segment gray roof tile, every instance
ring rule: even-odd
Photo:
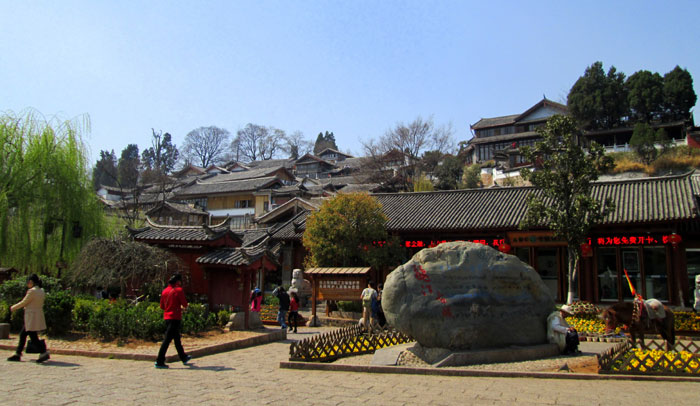
[[[387,227],[388,231],[456,231],[513,230],[517,228],[527,209],[527,196],[533,193],[541,193],[532,187],[510,187],[506,188],[474,189],[469,190],[392,194],[375,194],[388,218]],[[616,206],[600,224],[605,225],[683,221],[698,218],[695,195],[690,175],[609,182],[598,182],[593,185],[592,196],[601,201],[610,196]]]

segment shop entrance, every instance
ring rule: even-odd
[[[625,247],[601,247],[596,249],[596,269],[597,275],[596,282],[597,300],[604,302],[631,301],[633,297],[623,270],[626,270],[632,284],[637,292],[645,298],[654,298],[668,303],[670,297],[669,284],[669,271],[666,259],[666,246],[651,246],[641,247],[627,246]]]

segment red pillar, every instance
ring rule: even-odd
[[[241,300],[242,304],[245,314],[245,329],[249,329],[250,306],[248,304],[247,294],[250,290],[251,280],[250,272],[248,270],[244,270],[242,275],[243,283],[243,288],[241,294]]]

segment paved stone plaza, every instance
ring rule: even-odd
[[[381,405],[531,405],[536,404],[555,405],[697,405],[700,401],[700,383],[684,382],[650,382],[514,378],[477,378],[387,374],[366,374],[343,372],[327,372],[280,369],[279,362],[287,359],[289,347],[289,341],[275,343],[194,359],[190,367],[174,362],[169,370],[155,370],[151,362],[115,360],[56,355],[44,365],[35,364],[32,357],[26,357],[22,363],[5,362],[10,351],[1,351],[0,386],[0,405],[84,405],[107,404],[112,405],[233,404],[354,405],[371,403]]]

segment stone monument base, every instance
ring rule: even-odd
[[[559,350],[556,344],[547,343],[538,345],[526,346],[512,346],[503,348],[474,350],[466,351],[451,351],[446,349],[432,348],[426,348],[416,344],[409,350],[424,361],[436,367],[444,367],[463,366],[481,364],[513,362],[517,362],[551,357],[559,355]]]
[[[311,327],[317,327],[321,326],[321,322],[319,320],[318,316],[312,314],[306,324],[306,326]]]
[[[9,338],[10,328],[10,324],[6,323],[0,323],[0,339],[7,339]]]
[[[245,312],[235,312],[230,315],[229,323],[224,327],[231,331],[237,331],[246,330],[245,325]],[[263,328],[262,322],[260,318],[259,312],[253,312],[251,311],[249,315],[249,330],[255,330]]]

